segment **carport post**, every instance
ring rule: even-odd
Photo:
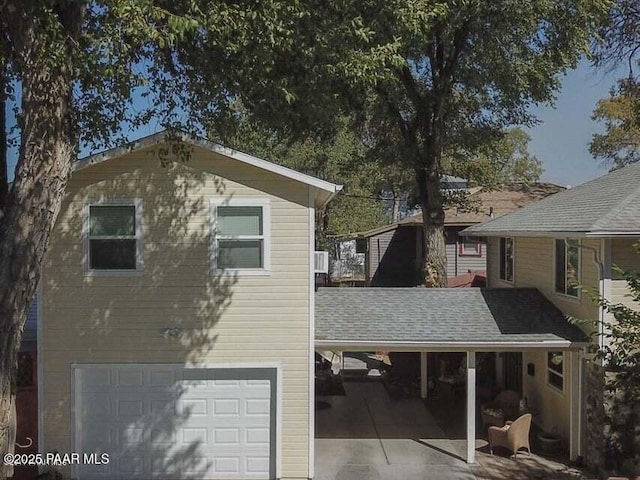
[[[427,352],[420,352],[421,368],[421,399],[427,399],[428,387],[427,363]]]
[[[476,353],[468,350],[467,355],[467,438],[467,463],[471,464],[475,463],[475,447],[476,425]]]

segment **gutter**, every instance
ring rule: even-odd
[[[585,232],[569,231],[565,232],[557,231],[493,231],[471,230],[472,231],[462,230],[459,235],[467,236],[490,237],[538,237],[564,239],[565,238],[592,238],[596,239],[609,238],[635,238],[640,237],[640,231],[632,231],[628,232],[616,231],[593,231]]]
[[[455,351],[470,351],[481,350],[494,351],[498,350],[549,349],[580,349],[589,346],[588,342],[572,342],[567,340],[535,341],[519,342],[515,341],[505,342],[490,342],[474,341],[470,342],[450,341],[394,341],[388,342],[377,340],[341,340],[315,339],[315,346],[326,350],[335,349],[347,349],[352,348],[382,350],[389,349],[415,350],[420,349]]]

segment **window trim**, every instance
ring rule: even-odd
[[[504,282],[512,285],[515,284],[515,261],[516,257],[515,253],[516,249],[516,244],[515,237],[498,237],[498,255],[499,259],[498,270],[498,277],[501,282]],[[502,277],[502,262],[505,261],[505,267],[506,265],[506,260],[502,254],[501,250],[501,246],[502,240],[511,240],[512,246],[512,262],[511,260],[512,268],[512,279],[510,280]],[[506,247],[505,249],[505,255],[506,253]],[[506,266],[505,271],[506,273]]]
[[[143,219],[143,213],[142,198],[95,199],[89,198],[84,201],[83,212],[82,234],[83,240],[83,264],[84,276],[134,276],[141,275],[143,271],[143,256],[144,246],[143,227],[142,223]],[[136,250],[136,268],[131,270],[115,269],[110,270],[98,269],[91,269],[90,264],[90,208],[93,206],[133,206],[135,210],[135,228]]]
[[[546,375],[546,383],[549,388],[557,393],[564,395],[566,388],[566,378],[565,374],[566,368],[566,360],[567,360],[565,351],[549,350],[546,353],[545,363]],[[562,359],[563,371],[564,372],[560,373],[554,370],[549,367],[549,354],[553,352],[560,352],[562,355]],[[551,383],[549,379],[552,374],[562,379],[562,389],[559,388]]]
[[[554,294],[566,299],[576,301],[581,301],[581,296],[582,294],[580,286],[582,283],[582,244],[580,239],[576,238],[553,238],[553,255],[552,260],[553,264],[552,273],[553,274],[552,281],[553,290]],[[568,251],[569,246],[567,240],[574,240],[577,242],[578,256],[578,282],[576,290],[576,295],[572,295],[567,293],[567,270],[566,270],[568,255]],[[563,292],[557,290],[556,282],[557,274],[557,264],[556,260],[557,250],[557,241],[563,241],[565,252],[565,291]]]
[[[465,250],[465,241],[459,241],[458,244],[459,245],[458,249],[458,253],[460,257],[482,257],[482,244],[480,241],[474,242],[475,247],[475,251],[469,251]]]
[[[212,275],[225,275],[230,274],[240,276],[269,276],[271,272],[271,220],[270,199],[262,197],[236,197],[232,198],[210,198],[210,263]],[[217,268],[217,262],[218,249],[217,244],[218,238],[216,234],[217,218],[217,206],[242,207],[262,207],[263,268]],[[242,239],[241,237],[224,237],[227,238],[233,238]]]

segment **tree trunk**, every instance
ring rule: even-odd
[[[11,396],[15,387],[17,357],[29,303],[35,294],[43,258],[49,242],[49,238],[61,205],[63,194],[78,150],[73,120],[72,95],[73,77],[71,65],[71,46],[61,43],[59,32],[52,33],[52,23],[59,22],[67,28],[70,18],[62,16],[78,11],[72,7],[55,17],[49,12],[40,16],[35,12],[22,11],[21,5],[12,3],[0,15],[9,15],[8,23],[12,25],[12,43],[18,47],[17,59],[22,81],[22,124],[20,153],[13,187],[8,196],[4,215],[0,222],[0,453],[7,450],[7,438],[2,433],[8,422]],[[57,53],[64,52],[63,59],[51,59],[52,50]],[[73,22],[80,22],[80,15],[76,16]]]
[[[423,249],[422,270],[423,282],[426,287],[447,287],[447,263],[444,224],[443,196],[440,190],[439,174],[436,168],[423,167],[417,170],[416,177],[423,219]]]
[[[401,202],[400,195],[397,189],[393,188],[392,191],[392,222],[398,222],[400,219],[400,204]]]
[[[0,60],[0,221],[1,221],[8,194],[8,160],[7,155],[8,151],[7,138],[6,111],[6,96],[5,89],[8,82],[6,71],[6,65],[3,60]]]

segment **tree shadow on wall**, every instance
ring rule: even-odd
[[[48,359],[55,359],[56,366],[77,364],[78,368],[72,368],[71,383],[75,398],[68,396],[64,381],[66,373],[46,368],[45,390],[61,393],[50,395],[45,422],[78,425],[69,443],[74,451],[89,453],[112,452],[109,465],[82,466],[73,473],[88,478],[199,478],[217,468],[205,450],[214,441],[212,427],[198,420],[198,415],[211,415],[212,404],[198,402],[195,393],[202,383],[176,365],[205,364],[219,339],[219,321],[231,302],[237,278],[232,275],[214,273],[210,263],[210,197],[229,199],[224,180],[209,172],[199,170],[176,158],[166,159],[162,167],[157,152],[146,152],[133,154],[76,172],[72,177],[47,259],[45,282],[46,311],[55,313],[55,324],[44,317],[45,346],[55,340],[63,351],[49,350]],[[81,238],[85,200],[142,199],[143,235],[143,266],[141,273],[86,276],[83,270],[87,249]],[[67,444],[66,433],[61,433],[46,446]],[[153,364],[142,369],[133,364]]]

